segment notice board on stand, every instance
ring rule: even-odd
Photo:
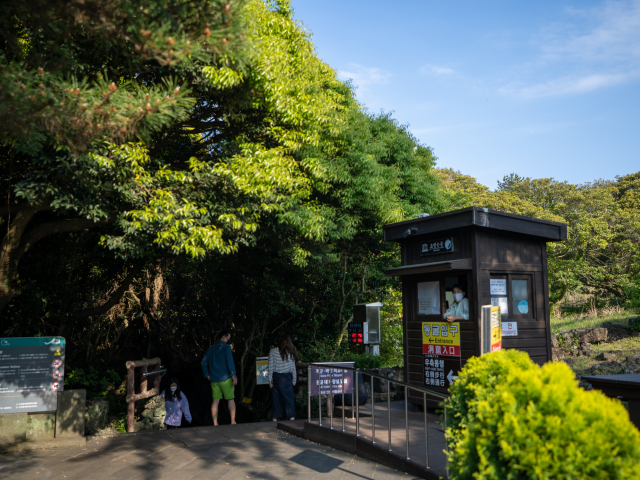
[[[57,392],[63,390],[64,383],[65,349],[66,343],[64,337],[24,337],[22,338],[0,338],[0,413],[48,412],[57,411]]]

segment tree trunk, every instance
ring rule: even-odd
[[[116,215],[112,214],[102,220],[96,221],[84,218],[61,220],[45,223],[26,230],[36,213],[52,209],[47,202],[34,205],[19,205],[11,209],[15,216],[10,215],[4,209],[0,210],[0,214],[7,213],[8,220],[12,217],[8,230],[0,246],[0,317],[8,304],[22,292],[15,286],[18,275],[18,264],[22,256],[36,243],[41,239],[53,234],[82,230],[112,223],[117,219]]]

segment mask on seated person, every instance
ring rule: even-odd
[[[456,293],[455,295],[454,293],[454,298],[457,303],[460,303],[462,300],[464,296],[464,294],[460,293]]]

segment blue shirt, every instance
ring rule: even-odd
[[[209,376],[212,383],[217,383],[226,381],[232,376],[237,377],[231,349],[228,344],[220,340],[208,349],[201,363],[202,368],[205,378]]]
[[[181,426],[182,416],[183,413],[188,422],[192,421],[188,402],[184,393],[180,392],[181,400],[178,400],[174,394],[172,402],[165,400],[166,417],[164,423],[171,426]],[[163,390],[161,397],[165,398],[165,393]]]

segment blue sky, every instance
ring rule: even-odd
[[[460,1],[292,0],[295,16],[312,32],[318,55],[345,79],[353,78],[359,100],[372,112],[391,111],[421,142],[433,148],[440,167],[451,167],[477,178],[482,183],[494,189],[498,180],[511,172],[536,178],[552,177],[578,184],[600,178],[609,179],[640,170],[638,159],[640,135],[640,0],[628,1]]]

